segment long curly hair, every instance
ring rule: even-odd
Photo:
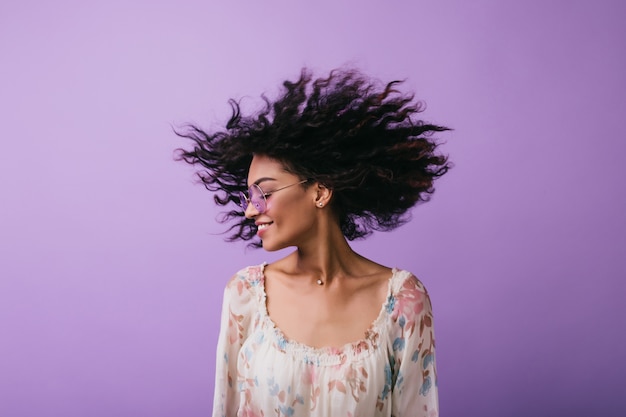
[[[403,81],[393,81],[383,84],[370,79],[356,70],[333,70],[328,77],[313,79],[310,71],[303,69],[297,82],[284,81],[282,94],[273,102],[263,95],[265,107],[254,115],[243,115],[238,101],[230,100],[232,115],[223,130],[207,132],[192,123],[174,131],[178,136],[193,140],[193,149],[177,149],[177,159],[201,166],[198,177],[207,189],[215,193],[214,200],[219,206],[237,205],[221,217],[220,222],[235,222],[227,231],[231,233],[227,240],[252,240],[257,232],[253,219],[246,219],[239,205],[239,192],[247,190],[247,173],[254,154],[264,155],[282,162],[287,171],[309,181],[303,187],[317,181],[334,191],[330,206],[337,216],[344,236],[349,240],[366,237],[374,230],[388,231],[408,221],[408,210],[418,203],[428,201],[434,191],[433,181],[447,172],[451,165],[446,156],[436,153],[437,143],[430,135],[450,129],[418,120],[414,116],[424,110],[423,103],[396,89]],[[253,242],[253,246],[259,246],[261,242]]]

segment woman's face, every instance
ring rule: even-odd
[[[297,185],[302,180],[294,174],[286,172],[283,164],[273,159],[263,155],[255,155],[251,163],[248,176],[248,187],[256,183],[264,193],[271,193],[266,198],[266,210],[261,214],[253,204],[249,204],[245,211],[246,217],[254,219],[257,226],[257,235],[261,238],[264,249],[271,251],[282,249],[291,246],[299,246],[316,236],[316,189],[309,184]],[[272,192],[281,188],[282,189],[273,193]]]

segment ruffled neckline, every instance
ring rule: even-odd
[[[384,324],[393,309],[394,299],[393,295],[394,287],[393,282],[401,271],[394,267],[388,280],[386,297],[377,316],[364,333],[364,337],[356,341],[347,343],[341,347],[313,347],[288,338],[270,317],[267,308],[267,295],[265,289],[265,277],[264,270],[267,262],[258,266],[258,283],[260,311],[263,328],[268,329],[272,334],[276,348],[309,364],[330,366],[339,365],[347,361],[357,360],[368,356],[375,352],[385,339],[386,331]]]

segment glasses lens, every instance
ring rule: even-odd
[[[264,194],[260,187],[254,183],[249,189],[250,202],[255,208],[259,213],[263,213],[266,208],[266,202]]]
[[[240,205],[244,212],[246,211],[248,204],[249,200],[245,192],[240,192],[239,196],[240,200]]]

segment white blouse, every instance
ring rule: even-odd
[[[394,269],[388,285],[388,295],[377,318],[361,340],[338,348],[313,348],[286,338],[267,313],[264,283],[264,264],[242,269],[228,283],[224,293],[220,335],[218,342],[213,417],[248,417],[293,416],[330,417],[415,416],[438,417],[438,408],[432,311],[428,294],[420,281],[407,271]]]

